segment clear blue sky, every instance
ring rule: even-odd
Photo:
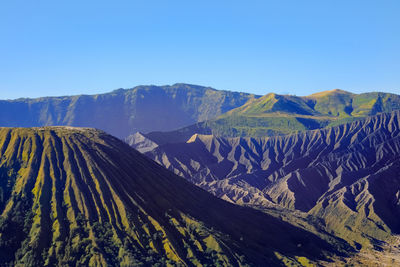
[[[286,0],[264,1],[155,1],[149,0],[131,1],[39,1],[4,0],[0,2],[0,99],[54,95],[89,94],[105,92],[118,88],[129,88],[142,84],[164,85],[180,82],[211,86],[215,88],[264,94],[270,92],[304,95],[319,91],[339,88],[353,92],[380,91],[400,93],[400,1],[375,0],[313,1]]]

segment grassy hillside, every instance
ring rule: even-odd
[[[257,99],[251,99],[242,106],[227,112],[214,120],[210,120],[203,124],[203,127],[209,129],[213,134],[221,136],[249,136],[258,137],[267,135],[286,134],[298,131],[318,129],[324,127],[338,125],[383,112],[389,112],[400,109],[400,95],[385,93],[374,93],[354,94],[341,90],[333,90],[314,94],[306,97],[301,97],[286,95],[269,94]]]
[[[227,112],[216,118],[201,122],[172,131],[156,132],[147,133],[146,137],[158,144],[181,142],[185,141],[194,134],[212,134],[216,136],[229,137],[258,137],[289,134],[307,130],[314,130],[334,126],[359,120],[372,115],[400,110],[400,96],[395,94],[377,92],[373,93],[354,94],[341,90],[335,90],[317,93],[309,96],[302,97],[287,95],[279,95],[271,93],[259,98],[255,97],[250,99],[243,105]]]

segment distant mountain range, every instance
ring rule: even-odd
[[[190,266],[220,265],[231,266],[270,266],[310,264],[337,255],[345,255],[337,249],[346,249],[346,243],[337,239],[330,244],[309,232],[293,226],[274,217],[253,209],[237,206],[219,199],[170,172],[142,155],[118,139],[97,130],[79,128],[52,127],[27,129],[17,128],[0,128],[0,266],[125,266],[148,265],[159,266],[173,265]]]
[[[76,126],[98,128],[122,139],[137,132],[148,133],[153,132],[153,138],[166,139],[158,134],[171,131],[171,136],[182,141],[197,133],[229,137],[242,136],[260,137],[268,135],[285,134],[297,131],[316,129],[336,125],[383,112],[389,112],[400,109],[400,96],[387,93],[374,93],[354,94],[338,89],[319,93],[304,97],[288,95],[280,95],[272,93],[262,96],[244,93],[216,90],[212,88],[195,85],[183,84],[175,84],[171,86],[140,86],[130,89],[119,89],[106,94],[56,97],[45,97],[34,99],[0,100],[0,125],[6,127]]]
[[[120,89],[106,94],[57,97],[46,97],[34,99],[0,100],[0,126],[7,127],[33,127],[62,125],[99,128],[122,139],[135,132],[166,131],[172,130],[202,121],[214,118],[234,108],[241,106],[250,99],[258,97],[250,94],[216,90],[209,87],[185,84],[177,84],[170,86],[139,86],[132,89]]]
[[[315,218],[322,219],[322,225],[325,230],[351,242],[354,247],[379,247],[379,242],[389,240],[391,235],[400,233],[400,142],[400,111],[381,114],[331,128],[303,132],[289,135],[258,138],[228,138],[195,134],[185,142],[156,145],[145,154],[170,170],[221,198],[235,203],[248,205],[258,208],[281,208],[298,211]]]

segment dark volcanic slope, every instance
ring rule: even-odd
[[[281,264],[280,260],[287,262],[299,260],[303,262],[307,261],[304,257],[314,260],[320,259],[323,253],[333,248],[313,235],[258,211],[234,205],[219,199],[166,170],[119,140],[100,131],[88,129],[52,127],[31,129],[15,128],[0,128],[0,265],[69,265],[132,265],[143,264],[222,265],[236,265],[248,263],[263,266]]]
[[[321,218],[328,229],[349,240],[365,243],[365,239],[385,240],[391,233],[400,233],[400,157],[400,111],[382,114],[359,121],[330,128],[305,132],[291,135],[262,138],[219,138],[209,135],[195,135],[185,143],[161,145],[146,154],[169,169],[220,197],[237,203],[268,207],[276,204],[285,208],[303,211]]]
[[[0,101],[0,126],[7,127],[32,127],[62,125],[99,128],[119,137],[123,138],[137,131],[147,132],[152,131],[166,131],[175,129],[195,123],[217,117],[223,113],[242,105],[249,99],[255,96],[250,94],[216,90],[208,87],[184,84],[176,84],[171,86],[140,86],[126,90],[120,89],[110,93],[95,95],[86,95],[59,97],[49,97],[34,99],[21,99],[5,101]]]

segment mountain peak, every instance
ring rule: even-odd
[[[332,89],[334,90],[329,90],[315,93],[308,96],[306,97],[311,97],[315,98],[328,96],[338,94],[353,95],[353,93],[340,89]]]
[[[188,143],[193,143],[197,141],[197,140],[201,140],[203,142],[208,142],[214,138],[214,136],[213,135],[203,134],[197,134],[197,133],[193,135],[185,142]]]
[[[158,147],[158,144],[157,144],[150,139],[148,138],[140,132],[137,132],[133,134],[128,136],[129,137],[125,138],[125,142],[129,144],[132,148],[133,147],[140,152],[143,153],[150,151]]]
[[[198,137],[198,136],[197,132],[196,134],[192,135],[187,141],[186,143],[191,143],[195,142]]]

